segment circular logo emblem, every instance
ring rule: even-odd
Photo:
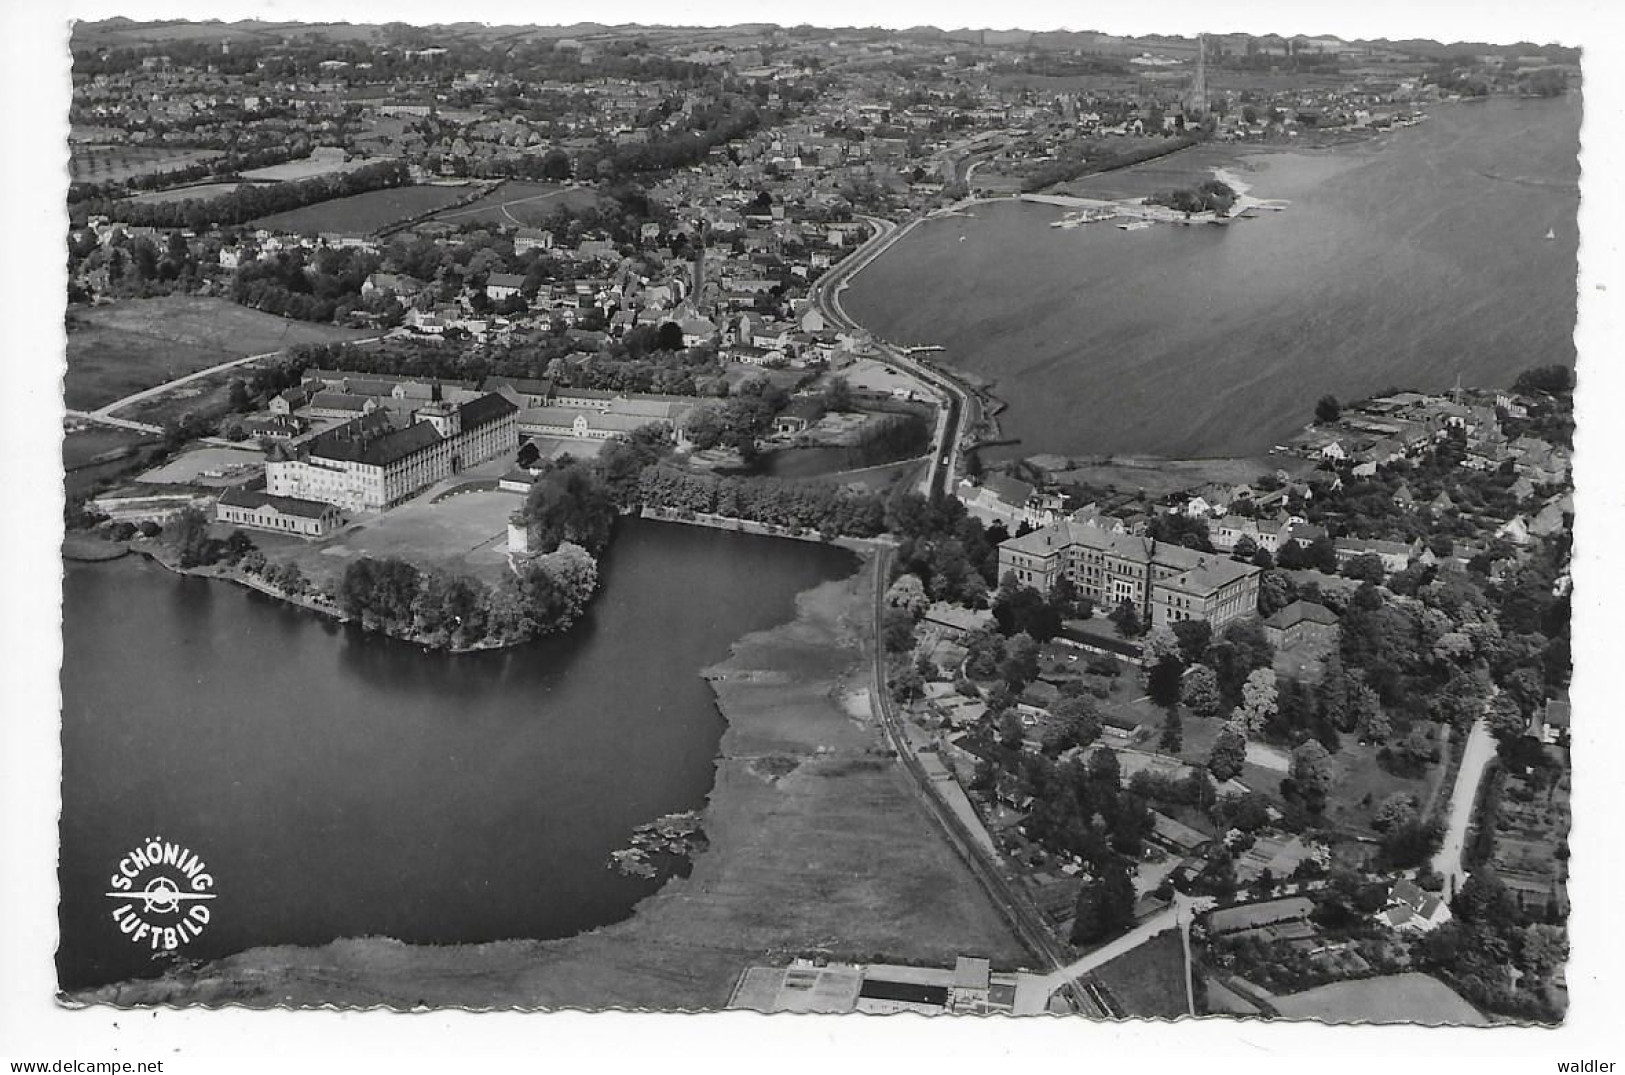
[[[202,858],[189,849],[154,836],[125,854],[119,861],[104,895],[117,902],[112,912],[112,919],[131,942],[148,946],[154,951],[174,951],[198,937],[210,921],[209,902],[216,898],[213,877]]]

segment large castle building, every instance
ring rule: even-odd
[[[518,450],[518,406],[500,394],[489,393],[458,403],[444,401],[437,390],[430,400],[403,416],[388,409],[374,409],[317,436],[294,450],[273,447],[266,466],[267,494],[333,504],[349,512],[380,511],[400,503],[430,485],[467,467]]]
[[[1234,619],[1256,613],[1260,569],[1219,555],[1157,541],[1146,536],[1113,532],[1080,518],[1069,518],[1004,542],[999,547],[999,578],[1012,573],[1018,582],[1046,593],[1064,576],[1071,580],[1079,592],[1105,608],[1115,608],[1127,599],[1144,621],[1159,627],[1186,620],[1206,620],[1216,628]]]

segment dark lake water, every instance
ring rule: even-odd
[[[498,653],[448,657],[340,627],[228,584],[178,578],[142,560],[68,566],[64,583],[63,792],[59,978],[68,989],[157,972],[151,957],[120,934],[104,892],[119,859],[139,842],[158,834],[202,855],[218,883],[210,926],[183,954],[207,958],[267,944],[321,944],[338,937],[382,935],[420,944],[561,937],[624,918],[657,882],[623,877],[605,865],[638,824],[704,804],[724,723],[699,670],[725,657],[733,640],[792,618],[796,593],[854,570],[851,553],[805,543],[624,520],[603,568],[607,580],[587,620],[565,636]]]
[[[1394,385],[1437,391],[1455,383],[1500,387],[1530,365],[1575,362],[1579,99],[1437,105],[1428,122],[1360,145],[1318,150],[1202,148],[1073,186],[1078,193],[1113,197],[1190,184],[1227,165],[1261,198],[1290,199],[1291,208],[1223,228],[1162,226],[1130,233],[1105,224],[1057,230],[1058,208],[1016,204],[976,206],[972,218],[945,218],[922,225],[856,278],[842,300],[855,319],[896,344],[944,344],[943,361],[997,380],[996,393],[1010,403],[1004,432],[1023,441],[1015,453],[1194,455],[1256,454],[1308,421],[1321,394],[1355,399]]]

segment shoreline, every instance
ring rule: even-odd
[[[979,951],[1008,966],[1022,962],[1022,950],[962,865],[932,829],[869,715],[867,618],[872,616],[873,555],[857,555],[853,573],[801,592],[790,621],[737,639],[721,662],[702,670],[726,724],[714,762],[714,780],[698,813],[709,845],[692,857],[688,877],[673,876],[616,923],[555,940],[516,939],[464,945],[413,945],[383,937],[341,938],[320,946],[262,946],[160,975],[57,994],[63,1006],[272,1006],[413,1009],[423,1005],[526,1010],[619,1008],[692,1011],[723,1008],[745,968],[794,952],[881,953],[896,961],[951,964],[958,951]],[[877,877],[871,866],[882,851],[909,866]],[[922,883],[930,916],[916,913]]]

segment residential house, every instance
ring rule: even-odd
[[[1329,609],[1317,603],[1299,600],[1279,610],[1262,622],[1266,636],[1278,650],[1287,650],[1303,645],[1318,645],[1337,642],[1340,618]]]

